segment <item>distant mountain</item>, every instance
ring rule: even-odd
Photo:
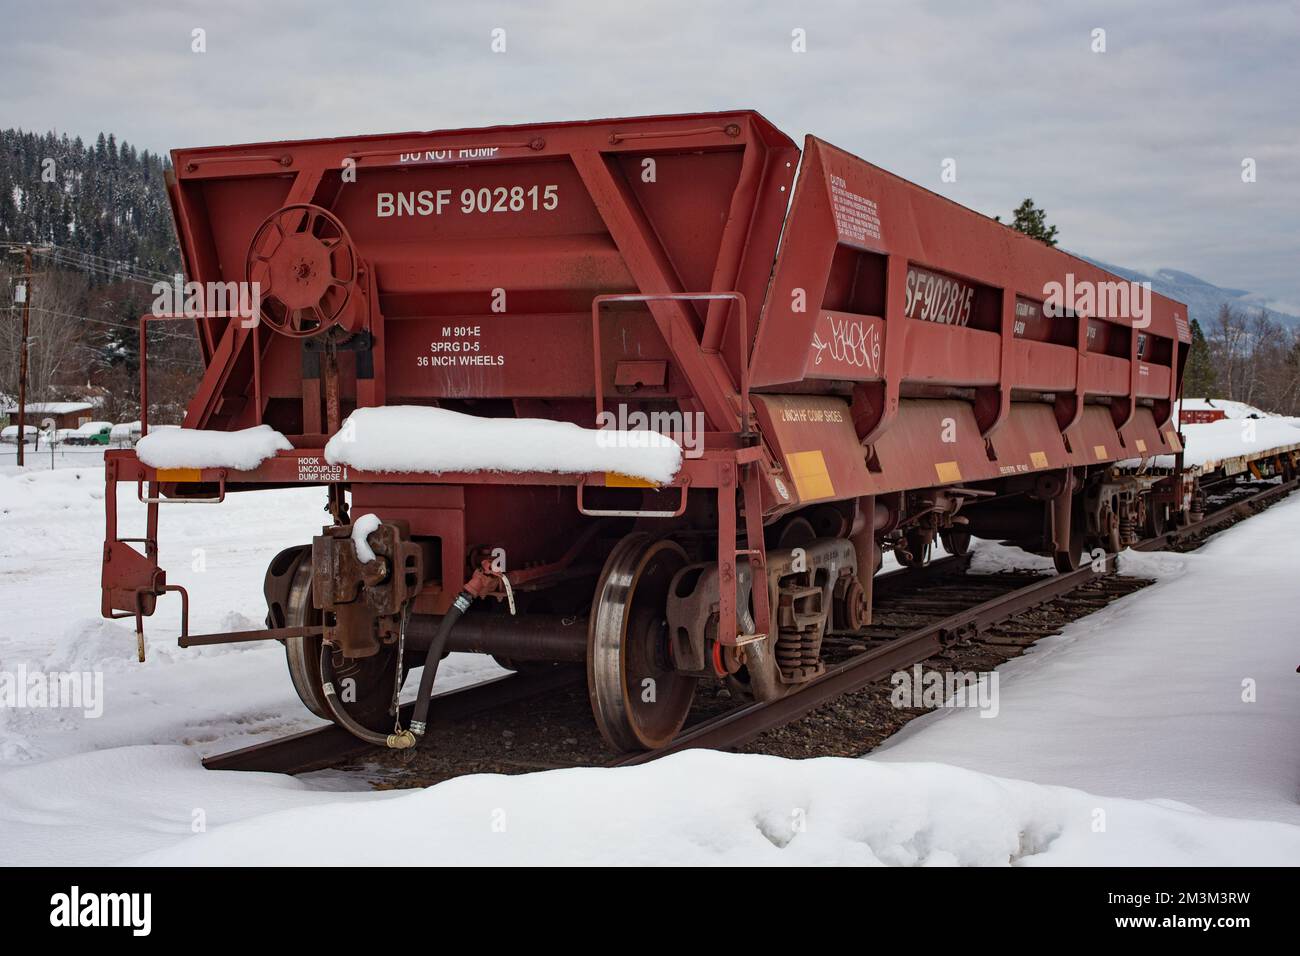
[[[1270,308],[1268,299],[1244,290],[1220,287],[1190,274],[1172,269],[1161,269],[1152,274],[1142,273],[1073,253],[1098,266],[1131,281],[1150,282],[1153,291],[1182,302],[1188,306],[1190,317],[1198,321],[1207,330],[1218,314],[1221,306],[1225,304],[1252,317],[1266,308],[1273,321],[1285,326],[1300,327],[1300,316]]]

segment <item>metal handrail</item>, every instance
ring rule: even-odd
[[[688,498],[689,475],[683,477],[681,484],[675,486],[680,488],[680,500],[676,511],[660,510],[613,509],[589,509],[584,506],[584,490],[586,486],[586,478],[584,474],[578,481],[576,493],[577,510],[583,515],[597,517],[671,518],[680,517],[685,511]]]
[[[179,497],[165,498],[160,495],[156,496],[145,497],[144,490],[145,478],[137,478],[137,497],[140,502],[148,505],[157,504],[219,504],[224,501],[226,494],[226,474],[224,470],[220,474],[218,481],[219,485],[217,498],[193,498]],[[156,482],[150,482],[151,486]]]

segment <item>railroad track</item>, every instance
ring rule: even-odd
[[[277,739],[206,757],[202,762],[206,769],[274,772],[295,774],[320,770],[376,751],[333,723]],[[462,722],[480,714],[527,701],[557,691],[585,686],[586,677],[584,668],[557,666],[541,671],[511,674],[434,696],[431,702],[430,723],[433,729],[448,722]],[[919,585],[945,575],[963,572],[969,559],[947,556],[919,569],[893,571],[877,576],[876,587],[888,591],[892,585]],[[401,720],[404,726],[411,717],[413,703],[401,707]]]
[[[920,662],[1107,577],[1115,568],[1115,555],[1108,555],[1097,568],[1091,565],[1065,574],[1028,576],[1026,583],[900,632],[897,636],[873,640],[851,655],[830,665],[824,674],[790,697],[729,707],[688,726],[667,748],[630,754],[611,759],[554,764],[507,757],[495,762],[521,769],[587,764],[614,766],[638,765],[691,748],[729,749],[741,746],[842,696],[857,692],[901,669]],[[463,723],[504,708],[530,706],[530,702],[561,692],[585,700],[583,668],[558,666],[534,672],[512,674],[434,697],[430,715],[431,728]],[[205,758],[203,764],[207,769],[304,773],[383,753],[332,725]],[[1148,551],[1184,547],[1266,507],[1295,490],[1300,480],[1271,485],[1251,485],[1238,496],[1230,496],[1203,520],[1137,543],[1133,548]],[[962,577],[968,559],[947,557],[920,569],[901,570],[877,576],[876,592],[887,595],[892,589],[908,590],[936,580],[961,578],[960,586],[987,587],[998,575]],[[410,719],[410,704],[402,712],[403,723]],[[962,594],[944,594],[943,599],[961,600]]]

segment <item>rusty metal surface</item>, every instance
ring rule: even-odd
[[[840,695],[849,693],[902,668],[925,659],[952,642],[984,630],[1075,589],[1106,573],[1088,567],[1066,574],[1058,574],[923,627],[835,667],[788,697],[744,706],[688,730],[663,749],[623,755],[610,766],[638,765],[681,750],[702,747],[721,749],[737,746],[768,730],[790,722]],[[296,773],[327,767],[367,752],[370,748],[338,727],[329,726],[204,759],[205,768]],[[433,698],[434,720],[453,720],[581,681],[576,668],[556,668],[539,673],[517,674]],[[1198,522],[1136,544],[1137,550],[1156,550],[1212,532],[1216,527],[1264,508],[1300,487],[1300,479],[1278,484],[1232,504]],[[946,557],[921,568],[890,572],[876,577],[877,587],[883,581],[923,581],[932,576],[959,572],[969,563],[967,557]],[[1107,570],[1114,568],[1114,555],[1107,557]],[[409,719],[409,704],[402,715]]]
[[[319,636],[324,633],[325,628],[318,626],[312,627],[287,627],[231,632],[222,632],[197,635],[186,635],[179,638],[177,644],[183,648],[232,643],[239,643],[263,640],[284,640],[290,638]]]
[[[924,627],[835,667],[796,692],[775,700],[751,704],[705,723],[681,735],[665,748],[628,755],[613,762],[611,766],[628,766],[644,763],[682,750],[698,748],[724,749],[744,743],[764,732],[789,723],[833,699],[859,689],[906,666],[927,659],[954,641],[968,638],[988,628],[1075,589],[1102,574],[1087,568],[1068,574],[1055,576]],[[1107,568],[1113,568],[1114,556],[1108,557]]]
[[[754,385],[872,383],[854,424],[868,437],[888,431],[910,382],[977,388],[977,432],[987,438],[1008,420],[1013,391],[1030,388],[1070,398],[1107,396],[1118,402],[1113,430],[1128,426],[1137,397],[1155,400],[1155,426],[1163,426],[1177,385],[1175,344],[1188,339],[1181,305],[1154,295],[1143,334],[1130,334],[1136,319],[1105,315],[1050,319],[1043,315],[1044,288],[1073,275],[1079,282],[1113,283],[1118,277],[1021,235],[812,137],[787,216],[796,146],[756,113],[736,112],[295,142],[176,151],[173,196],[184,255],[197,281],[241,281],[246,260],[309,318],[307,330],[335,323],[373,336],[364,351],[342,353],[329,401],[370,405],[439,399],[548,398],[571,402],[571,413],[602,392],[695,404],[721,429],[743,399],[748,368]],[[185,424],[230,430],[266,421],[287,434],[307,439],[320,428],[320,378],[305,378],[293,329],[276,313],[265,320],[286,333],[255,336],[225,313],[199,319],[210,365]],[[319,239],[297,229],[314,215],[339,235],[345,267],[325,256]],[[605,295],[612,304],[592,339],[581,316]],[[358,162],[356,182],[338,182],[337,171],[348,158]],[[283,400],[271,407],[266,396],[302,396],[301,415]],[[264,248],[269,223],[285,234],[279,247]],[[265,381],[249,382],[249,350]],[[629,375],[632,365],[659,369],[653,376]],[[1059,426],[1069,430],[1077,414],[1063,409]],[[509,295],[503,309],[492,303],[494,289]],[[320,304],[331,287],[339,300]]]
[[[611,766],[639,765],[682,750],[697,748],[723,749],[740,745],[765,732],[795,720],[831,700],[861,688],[902,668],[932,656],[951,642],[967,638],[1030,609],[1065,594],[1114,569],[1116,555],[1106,555],[1104,571],[1095,571],[1090,565],[1065,574],[1058,574],[921,628],[836,667],[795,694],[772,701],[754,703],[703,723],[679,736],[665,749],[628,754],[612,762]],[[1300,487],[1300,478],[1271,487],[1209,515],[1205,519],[1135,545],[1135,550],[1158,550],[1208,533],[1242,516],[1251,515]]]
[[[197,318],[207,369],[185,418],[187,427],[232,430],[267,422],[296,446],[248,472],[192,480],[261,486],[332,482],[368,489],[371,506],[396,507],[398,483],[501,489],[489,504],[412,509],[413,533],[447,541],[438,578],[444,603],[462,584],[467,544],[497,530],[493,544],[543,564],[595,514],[682,519],[697,489],[757,486],[765,515],[807,503],[1119,459],[1125,434],[1159,454],[1184,324],[1177,304],[1156,296],[1142,336],[1111,316],[1048,319],[1040,306],[1046,284],[1068,276],[1098,283],[1115,278],[810,137],[796,187],[797,146],[757,113],[738,111],[177,150],[169,187],[189,279],[202,283],[257,281],[268,284],[259,324],[218,310]],[[534,415],[585,424],[606,395],[623,405],[702,414],[710,428],[703,457],[687,460],[674,508],[570,511],[568,498],[554,498],[550,528],[522,522],[502,533],[491,515],[531,513],[536,503],[522,485],[578,486],[578,500],[602,475],[375,475],[323,463],[322,446],[351,408],[415,402],[494,402],[492,414]],[[122,611],[153,566],[104,570],[113,609]],[[1012,414],[1017,389],[1056,394],[1055,428],[1040,414]],[[970,389],[975,399],[927,404],[904,392],[913,385]],[[800,394],[754,396],[762,441],[751,441],[750,385],[791,387]],[[156,478],[124,452],[116,461],[123,477]],[[951,421],[958,437],[946,447],[930,447]],[[356,164],[356,179],[340,178],[348,160]],[[1082,402],[1105,396],[1110,409]]]
[[[325,287],[317,278],[332,266],[309,239],[292,231],[293,241],[307,243],[313,274],[291,302],[350,328],[370,327],[381,341],[374,357],[371,404],[424,398],[490,396],[591,396],[595,390],[588,324],[582,317],[596,294],[626,292],[734,291],[761,303],[785,210],[777,187],[792,184],[796,146],[756,113],[738,112],[279,143],[274,163],[260,145],[175,151],[174,199],[182,246],[194,281],[244,281],[250,246],[256,263],[278,266],[271,285],[287,283],[303,257],[283,257],[253,237],[284,208],[327,216],[364,264],[345,303],[317,303]],[[210,344],[209,369],[185,424],[233,429],[258,422],[262,411],[247,403],[232,421],[221,418],[220,399],[248,388],[248,381],[228,374],[252,338],[239,322],[200,318],[202,339]],[[675,345],[652,331],[657,321],[700,322],[714,308],[668,303],[638,309],[605,327],[609,383],[619,360],[670,359]],[[299,395],[297,348],[289,337],[272,334],[263,344],[264,392]],[[349,159],[356,161],[356,182],[340,183],[338,172]],[[507,289],[508,311],[491,309],[491,292]],[[738,367],[739,343],[721,350],[733,374]],[[447,323],[476,330],[472,336],[442,334]],[[475,343],[472,353],[450,347],[469,338]],[[653,179],[642,174],[646,158],[655,162]],[[342,354],[344,386],[354,372]],[[385,319],[422,318],[385,327]],[[377,277],[380,288],[370,296],[370,277]],[[681,378],[667,386],[681,394]]]
[[[970,385],[999,383],[1003,391],[1033,382],[1044,361],[1052,367],[1057,348],[1071,349],[1075,339],[1026,334],[1029,329],[1017,326],[1017,304],[1041,304],[1048,284],[1072,274],[1078,282],[1106,283],[1118,278],[1082,260],[1050,248],[813,137],[807,137],[803,162],[753,357],[753,385],[770,386],[829,376],[816,365],[833,361],[832,377],[885,382],[892,398],[903,380],[928,380]],[[1184,306],[1155,294],[1147,334],[1170,341],[1189,342]],[[1169,356],[1152,347],[1140,388],[1152,397],[1170,399]],[[1112,387],[1110,364],[1084,362],[1085,388],[1095,393]],[[1114,340],[1125,344],[1120,393],[1128,392],[1130,356],[1138,364],[1137,339],[1125,331]],[[1105,316],[1090,337],[1103,346],[1111,328],[1134,324],[1134,318]],[[1155,374],[1158,352],[1164,358],[1166,375]],[[1073,387],[1074,383],[1054,379],[1052,388]]]

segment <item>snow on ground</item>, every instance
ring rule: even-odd
[[[1294,864],[1300,861],[1296,726],[1300,725],[1294,633],[1300,500],[1280,504],[1264,521],[1241,524],[1193,555],[1127,556],[1127,568],[1162,581],[1074,625],[1001,670],[998,717],[981,718],[976,710],[947,710],[912,723],[891,747],[870,759],[791,761],[759,756],[690,752],[639,768],[566,770],[507,777],[477,774],[423,790],[369,793],[355,779],[205,772],[199,756],[317,724],[293,695],[278,644],[252,644],[183,651],[173,645],[178,624],[176,599],[164,599],[148,625],[150,660],[135,664],[131,623],[98,618],[103,469],[67,467],[25,474],[0,467],[0,672],[85,670],[103,674],[103,716],[89,719],[74,709],[0,707],[0,863],[656,863],[1093,864]],[[307,540],[323,523],[319,488],[231,496],[223,506],[164,506],[160,545],[170,579],[191,589],[195,632],[259,625],[263,568],[279,548]],[[490,660],[449,659],[439,683],[445,689],[499,672]],[[981,541],[976,568],[1033,567],[1041,560]],[[123,527],[141,527],[144,509],[122,488]],[[1255,680],[1256,703],[1242,702],[1242,680]]]
[[[147,662],[135,661],[134,621],[101,619],[99,582],[104,520],[103,466],[96,468],[69,467],[46,471],[0,470],[0,672],[102,672],[105,713],[85,720],[78,709],[0,707],[0,765],[143,743],[186,743],[207,755],[320,724],[298,700],[289,681],[281,645],[270,641],[180,650],[174,642],[180,627],[179,597],[163,597],[154,616],[146,619]],[[310,541],[325,521],[323,490],[310,488],[230,495],[223,505],[166,504],[160,508],[160,563],[169,579],[190,591],[192,634],[264,627],[263,578],[267,564],[281,548]],[[502,672],[489,658],[454,654],[439,671],[439,688],[449,689]],[[134,485],[117,488],[121,535],[143,535],[145,507],[136,500]]]
[[[574,769],[514,776],[473,775],[421,790],[339,793],[312,789],[308,782],[280,775],[204,771],[185,747],[127,747],[38,763],[0,773],[0,846],[7,862],[249,865],[608,864],[647,865],[788,864],[935,865],[1169,865],[1288,864],[1300,859],[1300,827],[1218,817],[1148,801],[1093,796],[1082,791],[994,777],[937,763],[903,764],[830,758],[803,761],[702,751],[686,752],[646,766],[616,770]]]
[[[105,446],[76,446],[64,444],[55,445],[52,450],[49,443],[43,439],[38,443],[28,441],[24,446],[25,464],[22,469],[17,466],[17,452],[15,444],[0,444],[0,475],[17,475],[64,468],[103,468]]]
[[[1074,623],[1001,668],[998,717],[982,719],[974,709],[945,709],[911,722],[874,757],[879,761],[940,761],[992,774],[1067,786],[1110,796],[1170,801],[1213,814],[1300,824],[1300,678],[1296,620],[1300,620],[1299,555],[1295,543],[1300,534],[1300,498],[1289,499],[1268,510],[1266,518],[1241,523],[1190,554],[1126,552],[1121,558],[1121,572],[1159,579],[1157,584]]]

